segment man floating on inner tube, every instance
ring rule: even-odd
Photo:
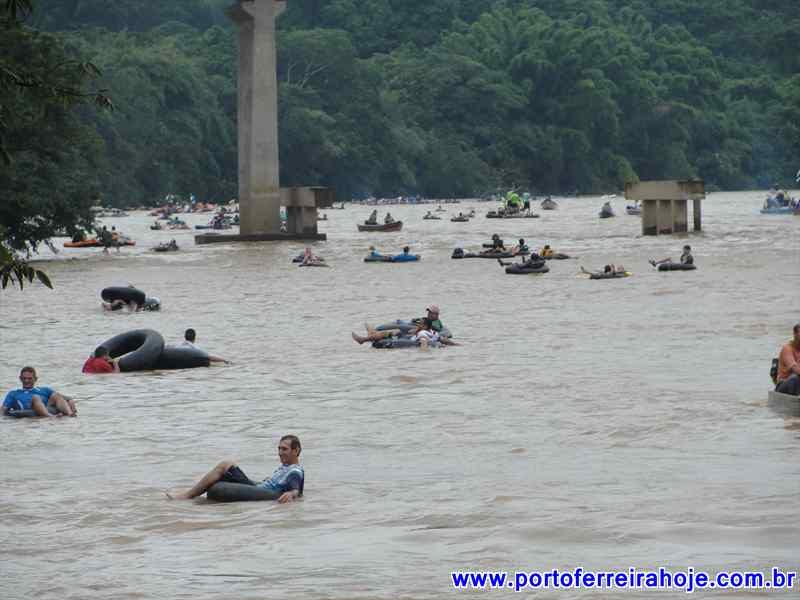
[[[694,263],[693,257],[691,253],[691,248],[688,244],[683,246],[683,251],[680,257],[680,264],[687,265],[693,265]],[[653,267],[657,267],[658,265],[668,263],[673,263],[672,259],[669,257],[658,261],[650,260],[649,262]]]
[[[205,493],[216,484],[222,482],[257,488],[264,491],[263,497],[258,499],[269,499],[276,500],[280,503],[292,502],[303,495],[304,481],[304,469],[299,463],[299,456],[301,452],[301,442],[295,435],[285,435],[279,440],[278,451],[281,466],[276,469],[271,476],[257,483],[252,480],[238,467],[234,461],[223,461],[201,478],[199,482],[187,491],[178,493],[165,492],[169,499],[182,500],[192,499]],[[243,494],[242,500],[255,498],[248,498]]]
[[[21,369],[19,377],[22,384],[22,388],[9,391],[6,396],[2,406],[3,415],[15,416],[14,413],[25,413],[24,416],[46,417],[63,416],[77,417],[77,409],[74,401],[65,397],[51,388],[42,386],[36,387],[37,375],[36,370],[30,366],[26,366]]]

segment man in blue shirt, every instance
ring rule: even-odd
[[[253,481],[238,467],[234,461],[222,461],[204,476],[192,488],[185,492],[171,494],[167,492],[168,498],[184,500],[194,498],[203,494],[215,484],[221,481],[251,485],[275,492],[279,503],[291,502],[303,495],[304,481],[304,469],[299,463],[299,456],[301,452],[300,440],[295,435],[285,435],[280,440],[278,447],[279,458],[281,465],[275,470],[271,476],[258,483]]]
[[[77,409],[74,401],[65,397],[52,389],[44,386],[36,387],[37,376],[36,371],[33,367],[27,366],[21,369],[19,378],[23,387],[8,392],[2,406],[3,414],[9,414],[21,410],[34,412],[37,417],[52,417],[56,415],[77,416]]]

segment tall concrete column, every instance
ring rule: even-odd
[[[226,12],[238,27],[239,55],[238,82],[238,123],[240,230],[242,235],[273,234],[280,232],[280,200],[278,131],[277,62],[275,38],[275,20],[286,8],[286,0],[240,0]]]

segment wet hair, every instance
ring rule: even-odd
[[[298,456],[302,449],[301,443],[298,437],[290,434],[291,435],[285,435],[281,437],[280,442],[287,441],[287,439],[290,443],[291,450],[298,450]]]
[[[684,245],[683,250],[691,250],[691,247],[688,245]]]
[[[793,329],[793,333],[795,334],[800,333],[800,323],[798,323],[794,325]]]
[[[97,358],[101,358],[107,356],[109,353],[108,349],[104,346],[98,346],[95,351],[94,353],[94,357]]]
[[[409,246],[405,246],[403,249],[404,252],[407,253],[409,252],[410,248]]]
[[[194,329],[190,328],[185,331],[185,335],[184,336],[185,340],[190,342],[194,342],[196,338],[196,333]]]
[[[35,368],[31,366],[24,366],[20,371],[20,378],[25,372],[29,372],[33,374],[34,378],[38,378]]]
[[[608,273],[612,271],[612,269],[611,265],[605,265],[604,268],[604,272],[607,273]]]
[[[522,245],[524,245],[525,242],[523,238],[520,238],[519,240],[519,244]]]

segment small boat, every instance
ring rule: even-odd
[[[557,202],[549,198],[547,198],[541,202],[541,210],[557,210],[558,206]]]
[[[325,214],[321,214],[323,215],[318,215],[317,220],[320,221],[327,221],[328,219],[327,215]]]
[[[771,390],[768,393],[768,406],[781,413],[792,416],[800,416],[800,397]]]
[[[371,224],[363,223],[357,225],[358,231],[362,232],[377,231],[387,232],[398,231],[402,230],[403,222],[401,221],[396,221],[386,224]]]
[[[164,228],[157,224],[155,224],[150,226],[150,230],[157,231],[163,230]]]
[[[641,215],[642,210],[640,205],[627,205],[626,208],[626,213],[629,215]]]
[[[795,213],[796,208],[789,206],[782,206],[778,207],[763,208],[759,210],[761,214],[791,214]]]
[[[426,214],[423,218],[423,220],[441,220],[441,217],[438,216],[433,214]]]
[[[469,222],[469,217],[465,215],[461,215],[459,216],[455,216],[450,219],[451,222]]]

